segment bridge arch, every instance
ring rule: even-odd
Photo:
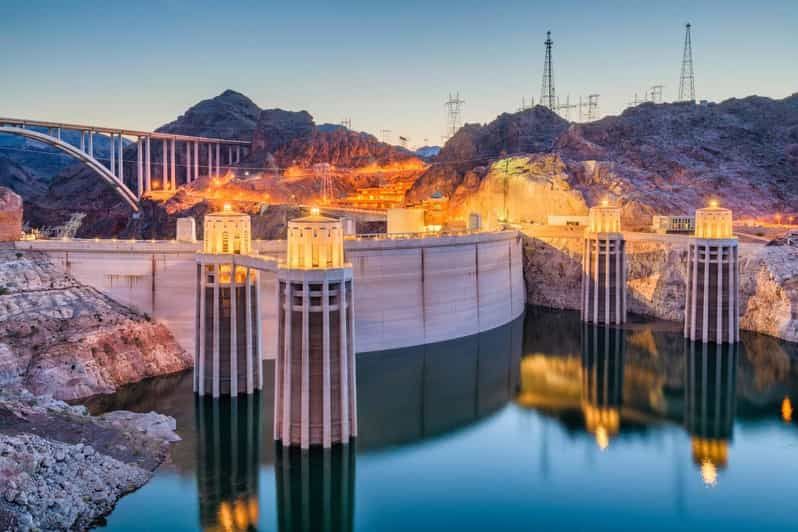
[[[96,159],[78,148],[64,141],[52,136],[40,132],[19,127],[0,126],[0,134],[9,134],[23,136],[43,143],[53,147],[79,160],[100,176],[119,195],[129,204],[134,211],[139,211],[139,204],[138,199],[134,193],[115,175],[101,163]]]

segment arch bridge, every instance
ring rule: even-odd
[[[220,175],[223,169],[238,164],[251,148],[251,141],[246,141],[204,137],[65,123],[0,117],[0,134],[18,135],[49,145],[77,159],[91,169],[137,212],[142,196],[160,187],[160,190],[176,190],[178,184],[189,184],[199,179],[202,170],[207,175]],[[96,153],[94,142],[96,134],[105,136],[109,141],[109,152],[107,157],[101,157]],[[78,145],[71,144],[63,138],[63,131],[76,131],[80,133]],[[135,144],[136,159],[125,159],[125,149]],[[153,144],[160,145],[160,161],[153,161]],[[223,154],[228,160],[223,164]]]

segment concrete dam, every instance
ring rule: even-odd
[[[523,272],[522,239],[518,231],[496,231],[453,236],[428,236],[411,238],[348,239],[343,243],[347,259],[351,263],[355,282],[354,305],[356,349],[360,353],[414,346],[462,337],[493,329],[510,322],[524,312],[526,297]],[[102,240],[35,240],[16,242],[16,248],[43,252],[78,280],[166,325],[184,349],[194,352],[196,254],[202,242]],[[262,351],[265,358],[274,358],[277,351],[277,272],[262,271],[260,281]],[[274,258],[275,265],[286,255],[286,241],[253,241],[253,250],[265,258]]]

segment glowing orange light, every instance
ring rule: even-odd
[[[704,483],[709,487],[713,487],[717,484],[718,480],[718,474],[716,466],[709,460],[707,459],[702,462],[701,467],[701,476]]]
[[[232,208],[231,204],[227,203],[226,202],[223,206],[223,211],[226,212],[231,212],[232,210]]]
[[[782,418],[786,423],[790,423],[792,420],[793,408],[789,397],[785,397],[782,402],[781,408]]]
[[[313,207],[310,209],[311,215],[316,216],[320,215],[320,209],[317,207]]]
[[[712,208],[717,208],[719,205],[719,203],[717,199],[713,199],[709,201],[709,206]]]
[[[601,451],[603,451],[607,449],[609,445],[609,436],[606,428],[602,424],[596,428],[595,436],[596,442]]]
[[[605,198],[605,199],[602,200],[602,207],[608,207],[609,205],[609,200]]]

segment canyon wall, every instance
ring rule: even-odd
[[[798,248],[786,246],[769,246],[740,243],[739,267],[740,271],[741,328],[770,335],[798,343]],[[627,302],[630,313],[682,322],[684,315],[687,250],[687,237],[680,236],[627,233]],[[582,242],[581,231],[529,229],[524,239],[524,267],[527,290],[527,303],[561,309],[580,309]]]
[[[49,394],[59,399],[72,399],[115,391],[118,386],[151,377],[179,371],[191,367],[192,359],[176,342],[170,331],[163,325],[127,308],[91,287],[81,283],[58,267],[45,254],[2,249],[0,257],[0,387],[20,383],[36,394]]]

